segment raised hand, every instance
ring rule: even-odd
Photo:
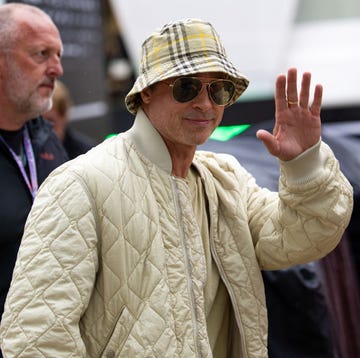
[[[279,75],[276,81],[275,106],[275,125],[272,134],[265,130],[258,130],[256,135],[264,144],[270,153],[281,160],[286,161],[291,160],[318,142],[321,134],[321,120],[320,116],[322,96],[322,85],[316,85],[312,104],[309,107],[309,102],[311,75],[308,71],[303,74],[300,92],[298,96],[297,83],[297,68],[289,68],[287,76]]]

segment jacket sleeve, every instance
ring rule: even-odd
[[[340,170],[339,164],[330,148],[324,142],[320,142],[290,162],[280,162],[279,194],[257,189],[252,184],[248,188],[247,202],[249,217],[249,224],[255,247],[257,258],[261,269],[270,270],[283,268],[319,259],[334,249],[339,242],[350,220],[353,204],[353,191],[351,185]]]
[[[4,357],[86,357],[85,348],[80,335],[79,324],[80,318],[87,306],[93,287],[98,264],[97,253],[96,218],[93,209],[92,199],[82,181],[74,175],[65,173],[61,167],[50,175],[40,189],[28,218],[22,242],[20,247],[11,285],[7,298],[1,324],[1,345]]]

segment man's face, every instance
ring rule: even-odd
[[[49,110],[53,104],[51,99],[54,87],[54,82],[56,78],[62,75],[63,71],[60,59],[62,51],[62,43],[58,31],[51,21],[45,18],[36,22],[36,26],[33,26],[28,23],[22,23],[20,29],[21,35],[15,46],[5,52],[1,59],[3,71],[2,76],[2,92],[8,99],[8,105],[12,107],[13,112],[23,116],[31,118]]]
[[[165,82],[160,82],[156,84],[151,88],[145,89],[141,94],[143,102],[142,107],[153,125],[161,135],[170,150],[173,148],[174,150],[182,148],[185,146],[189,147],[193,150],[199,145],[205,142],[220,123],[222,119],[224,108],[213,103],[209,97],[206,85],[203,85],[202,89],[198,96],[188,102],[182,103],[177,102],[173,97],[172,92],[172,87],[167,84],[174,80],[170,79]],[[203,83],[207,83],[214,79],[221,78],[220,74],[212,73],[193,75],[193,77],[199,78]]]

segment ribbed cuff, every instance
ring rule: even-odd
[[[320,150],[321,146],[321,138],[316,144],[305,151],[298,156],[293,159],[289,161],[283,161],[279,160],[282,169],[286,177],[286,180],[289,185],[295,185],[304,184],[316,178],[324,167],[326,159],[326,154]]]

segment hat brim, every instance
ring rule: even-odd
[[[217,55],[202,56],[197,57],[193,56],[191,63],[184,61],[174,66],[174,63],[167,62],[158,67],[154,67],[147,72],[139,75],[132,88],[127,95],[125,99],[126,106],[129,112],[135,115],[140,104],[140,100],[139,95],[141,91],[155,83],[174,77],[194,75],[201,73],[209,73],[213,72],[222,73],[229,79],[233,81],[235,85],[235,91],[232,100],[227,106],[231,105],[238,99],[248,86],[249,80],[237,70],[233,64],[225,58],[222,58]]]

